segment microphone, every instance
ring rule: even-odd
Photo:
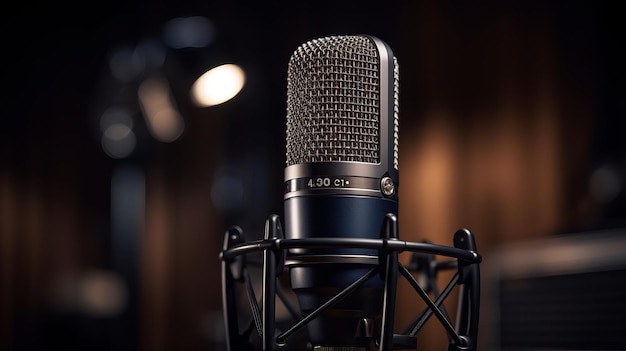
[[[397,60],[389,46],[377,37],[363,35],[348,36],[330,36],[309,41],[298,47],[289,60],[287,80],[286,158],[284,208],[284,234],[286,239],[380,239],[386,216],[398,214],[398,189],[399,183],[398,160],[398,109],[399,69]],[[305,315],[316,309],[379,264],[379,250],[375,248],[357,248],[340,246],[290,248],[284,261],[288,268],[291,288],[297,297],[300,308]],[[364,350],[368,348],[374,328],[382,313],[384,280],[381,275],[370,279],[348,298],[336,303],[307,325],[310,343],[317,351],[346,350]]]
[[[241,228],[235,225],[226,231],[221,254],[222,301],[227,350],[232,351],[255,351],[257,334],[263,351],[271,351],[299,345],[291,336],[306,327],[308,349],[315,351],[354,351],[412,349],[417,348],[417,335],[432,316],[445,330],[448,337],[448,351],[475,351],[478,331],[480,292],[479,256],[473,234],[463,227],[453,234],[454,247],[399,240],[398,197],[399,182],[398,159],[399,118],[398,113],[399,71],[398,62],[389,46],[377,37],[366,35],[325,36],[302,44],[293,53],[288,64],[287,85],[286,156],[283,222],[276,213],[267,218],[263,239],[246,242]],[[410,323],[398,331],[394,325],[397,285],[399,278],[405,279],[426,306]],[[262,272],[262,294],[258,298],[248,269],[260,265]],[[460,293],[455,321],[443,304],[455,289]],[[457,270],[442,290],[438,290],[437,277],[439,270]],[[291,320],[277,321],[277,298],[291,315]],[[237,302],[241,285],[245,287],[250,309],[241,309]],[[399,252],[412,252],[411,264],[405,266],[399,263]],[[291,290],[299,306],[299,312],[284,293],[283,288]],[[254,253],[262,253],[262,262],[247,260]],[[277,283],[288,271],[289,287]],[[247,324],[239,317],[248,317]]]

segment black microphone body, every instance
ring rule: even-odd
[[[386,214],[398,215],[398,64],[389,46],[379,39],[371,36],[332,36],[309,41],[296,49],[289,61],[287,99],[287,132],[284,211],[284,230],[286,239],[333,238],[379,239]],[[379,250],[342,247],[289,249],[285,264],[289,267],[291,287],[298,299],[302,312],[306,314],[316,309],[336,294],[379,264]],[[309,340],[316,350],[351,349],[366,348],[371,339],[372,326],[382,314],[384,280],[376,275],[352,295],[328,309],[308,325]]]

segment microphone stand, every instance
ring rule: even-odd
[[[254,350],[255,346],[250,340],[254,326],[261,340],[262,350],[272,351],[286,346],[288,338],[330,307],[348,296],[376,274],[380,274],[384,280],[383,308],[379,331],[373,340],[380,351],[415,349],[417,345],[417,334],[428,319],[434,315],[447,332],[449,339],[448,351],[476,351],[479,316],[480,286],[479,265],[482,259],[477,250],[473,234],[467,229],[458,229],[453,236],[454,248],[425,242],[420,243],[398,240],[398,223],[396,215],[388,214],[384,220],[380,239],[328,238],[285,239],[279,217],[273,214],[266,220],[264,239],[245,243],[241,228],[235,226],[226,231],[223,248],[220,254],[222,281],[222,299],[227,351],[243,351]],[[286,250],[296,248],[334,248],[338,247],[376,249],[379,253],[379,264],[308,315],[300,317],[277,286],[277,280],[284,272]],[[395,302],[399,274],[406,279],[428,307],[399,333],[394,333]],[[260,308],[247,270],[246,254],[262,253],[262,294]],[[240,333],[238,319],[241,314],[236,302],[236,287],[237,283],[245,285],[253,318],[246,328]],[[279,333],[276,328],[276,295],[296,321],[285,332]],[[442,304],[457,285],[459,289],[459,301],[455,327]],[[446,269],[457,270],[441,293],[436,288],[437,272]],[[411,263],[406,267],[398,262],[399,252],[412,252]],[[411,271],[424,275],[426,279],[425,287],[420,286]],[[453,259],[441,262],[435,262],[436,255]],[[429,293],[434,293],[435,301],[430,298]]]

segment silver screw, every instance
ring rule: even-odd
[[[383,177],[381,180],[381,192],[386,196],[390,196],[394,193],[395,189],[395,187],[393,181],[390,177]]]

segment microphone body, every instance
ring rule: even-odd
[[[332,36],[309,41],[296,49],[290,59],[288,70],[286,156],[284,210],[284,230],[286,239],[332,238],[379,239],[386,214],[398,215],[398,64],[389,46],[378,38],[370,36]],[[378,250],[337,247],[326,248],[295,248],[289,250],[285,263],[289,268],[291,287],[304,314],[311,312],[379,264]],[[334,305],[308,325],[309,339],[316,350],[340,350],[366,348],[371,339],[373,327],[382,312],[384,280],[378,275],[369,280],[352,295]]]

